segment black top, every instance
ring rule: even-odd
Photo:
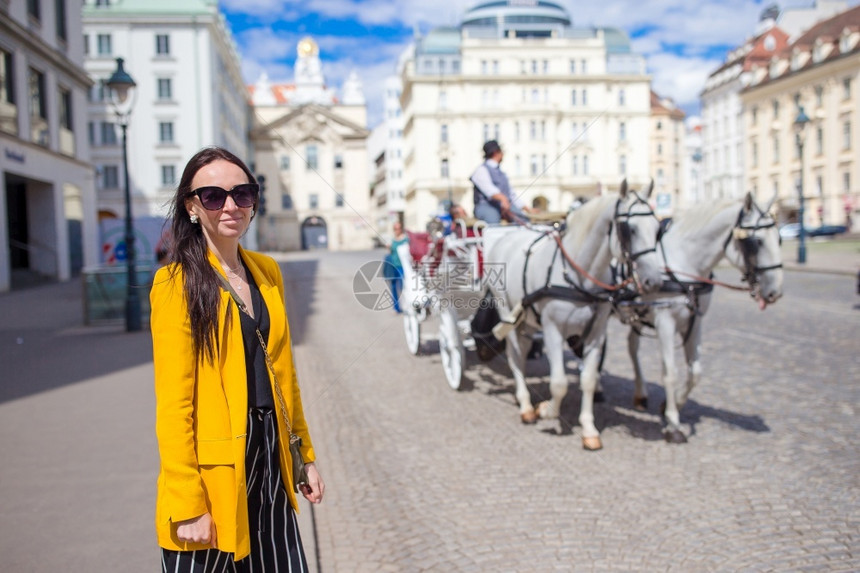
[[[251,295],[254,318],[249,317],[245,312],[240,312],[241,327],[243,338],[245,353],[248,395],[248,407],[265,408],[274,409],[274,399],[265,356],[256,333],[258,326],[267,344],[270,325],[268,310],[263,300],[258,286],[254,280],[250,271],[243,261]]]

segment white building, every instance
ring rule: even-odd
[[[821,0],[814,2],[810,8],[789,8],[781,11],[775,4],[763,10],[754,36],[729,53],[724,64],[708,77],[701,95],[702,131],[702,168],[704,199],[710,200],[725,197],[741,197],[747,190],[746,186],[745,143],[747,136],[742,118],[744,112],[739,94],[752,81],[751,70],[756,66],[765,66],[796,37],[816,23],[844,9],[847,2]]]
[[[373,131],[368,141],[368,152],[371,163],[372,182],[371,187],[371,207],[377,231],[383,234],[387,233],[395,221],[402,221],[405,208],[403,153],[403,120],[400,106],[401,80],[396,76],[390,76],[385,82],[384,105],[384,119]]]
[[[93,173],[86,135],[86,94],[91,83],[83,68],[83,47],[79,3],[74,1],[34,2],[12,0],[0,3],[0,175],[0,292],[7,291],[34,275],[65,281],[84,266],[95,264],[98,258],[98,240]]]
[[[421,228],[449,195],[469,211],[474,207],[469,177],[481,160],[484,141],[497,138],[506,153],[503,166],[514,188],[526,204],[546,200],[549,210],[565,211],[577,197],[587,197],[618,187],[625,177],[636,188],[651,179],[649,150],[650,85],[643,58],[631,51],[629,39],[622,31],[611,28],[575,28],[566,10],[554,2],[511,0],[507,2],[484,2],[467,11],[459,28],[436,28],[418,39],[404,68],[402,93],[406,205],[405,222],[407,228]]]
[[[366,107],[361,85],[356,75],[352,74],[343,85],[341,99],[325,83],[317,44],[309,37],[298,42],[294,84],[271,83],[264,74],[251,89],[254,109],[252,137],[257,172],[266,178],[266,208],[257,221],[260,248],[275,250],[289,250],[317,248],[344,250],[368,249],[372,246],[371,237],[375,235],[370,208],[370,177],[366,143],[370,133],[366,127]]]
[[[248,139],[249,107],[246,89],[240,73],[240,61],[229,30],[215,0],[178,0],[164,1],[142,0],[88,0],[83,9],[86,68],[95,83],[90,94],[88,137],[97,171],[98,206],[100,218],[124,217],[124,199],[121,138],[105,83],[116,68],[116,57],[123,57],[127,71],[137,84],[128,133],[128,157],[133,217],[164,216],[187,160],[202,147],[213,145],[223,146],[250,163]],[[139,259],[146,260],[150,253],[138,252]]]

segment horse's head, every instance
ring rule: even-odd
[[[610,247],[614,257],[626,266],[640,292],[646,293],[658,290],[662,284],[662,270],[659,258],[656,252],[656,245],[660,224],[648,202],[653,189],[653,180],[643,194],[628,188],[626,178],[622,183],[619,199],[616,204],[614,218],[610,231]]]
[[[751,290],[751,296],[756,299],[761,309],[774,302],[782,295],[783,273],[780,245],[781,241],[775,220],[769,210],[777,196],[772,198],[765,209],[761,209],[755,202],[751,193],[747,193],[736,224],[726,244],[726,255],[744,274],[744,278]]]

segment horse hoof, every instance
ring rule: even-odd
[[[538,416],[535,410],[533,409],[521,413],[521,420],[523,424],[527,424],[529,425],[534,424],[538,421]]]
[[[603,392],[601,391],[595,391],[593,399],[594,403],[604,403],[605,401],[605,396]]]
[[[673,430],[665,432],[664,437],[667,443],[674,444],[682,444],[687,443],[687,438],[681,431],[676,429],[677,430]]]
[[[583,449],[590,451],[597,451],[602,449],[602,444],[601,440],[599,436],[592,437],[583,437],[582,440]]]
[[[551,413],[551,405],[549,401],[544,401],[539,404],[537,408],[537,414],[540,418],[545,419],[554,419],[558,417],[558,413]]]
[[[647,397],[642,397],[640,398],[634,398],[633,405],[635,410],[642,412],[646,412],[648,407],[648,401]],[[664,407],[665,409],[665,404]]]

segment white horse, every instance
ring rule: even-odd
[[[666,396],[664,408],[664,436],[670,443],[685,443],[686,439],[679,426],[679,411],[701,378],[700,349],[703,318],[710,305],[713,283],[709,278],[716,265],[725,257],[742,272],[751,295],[762,310],[781,296],[783,279],[779,234],[773,217],[769,212],[773,199],[763,211],[755,203],[750,193],[744,199],[728,200],[715,204],[703,204],[693,208],[677,218],[662,236],[658,249],[665,262],[666,272],[660,292],[643,295],[640,306],[618,308],[623,322],[633,322],[628,337],[628,348],[634,368],[635,384],[634,407],[640,410],[647,409],[647,393],[638,356],[642,325],[654,326],[658,338],[662,357],[662,381]],[[686,383],[676,389],[677,381],[674,352],[675,339],[679,334],[682,339],[687,367]]]
[[[642,292],[654,291],[661,285],[661,263],[656,254],[656,240],[659,223],[647,201],[653,188],[653,182],[642,197],[628,188],[625,180],[619,194],[594,198],[567,216],[565,232],[561,235],[522,228],[500,237],[485,254],[485,265],[504,265],[504,283],[487,285],[503,321],[495,330],[498,337],[505,332],[508,363],[514,376],[521,417],[523,423],[534,423],[538,418],[557,418],[568,387],[563,356],[565,341],[574,337],[581,339],[583,348],[583,363],[580,370],[582,401],[579,419],[583,434],[583,446],[592,451],[602,447],[593,414],[593,397],[598,378],[598,364],[611,306],[609,299],[617,293],[612,283],[611,262],[613,258],[628,266]],[[540,404],[536,412],[532,405],[524,374],[525,359],[531,334],[542,330],[544,349],[549,361],[551,400]]]

